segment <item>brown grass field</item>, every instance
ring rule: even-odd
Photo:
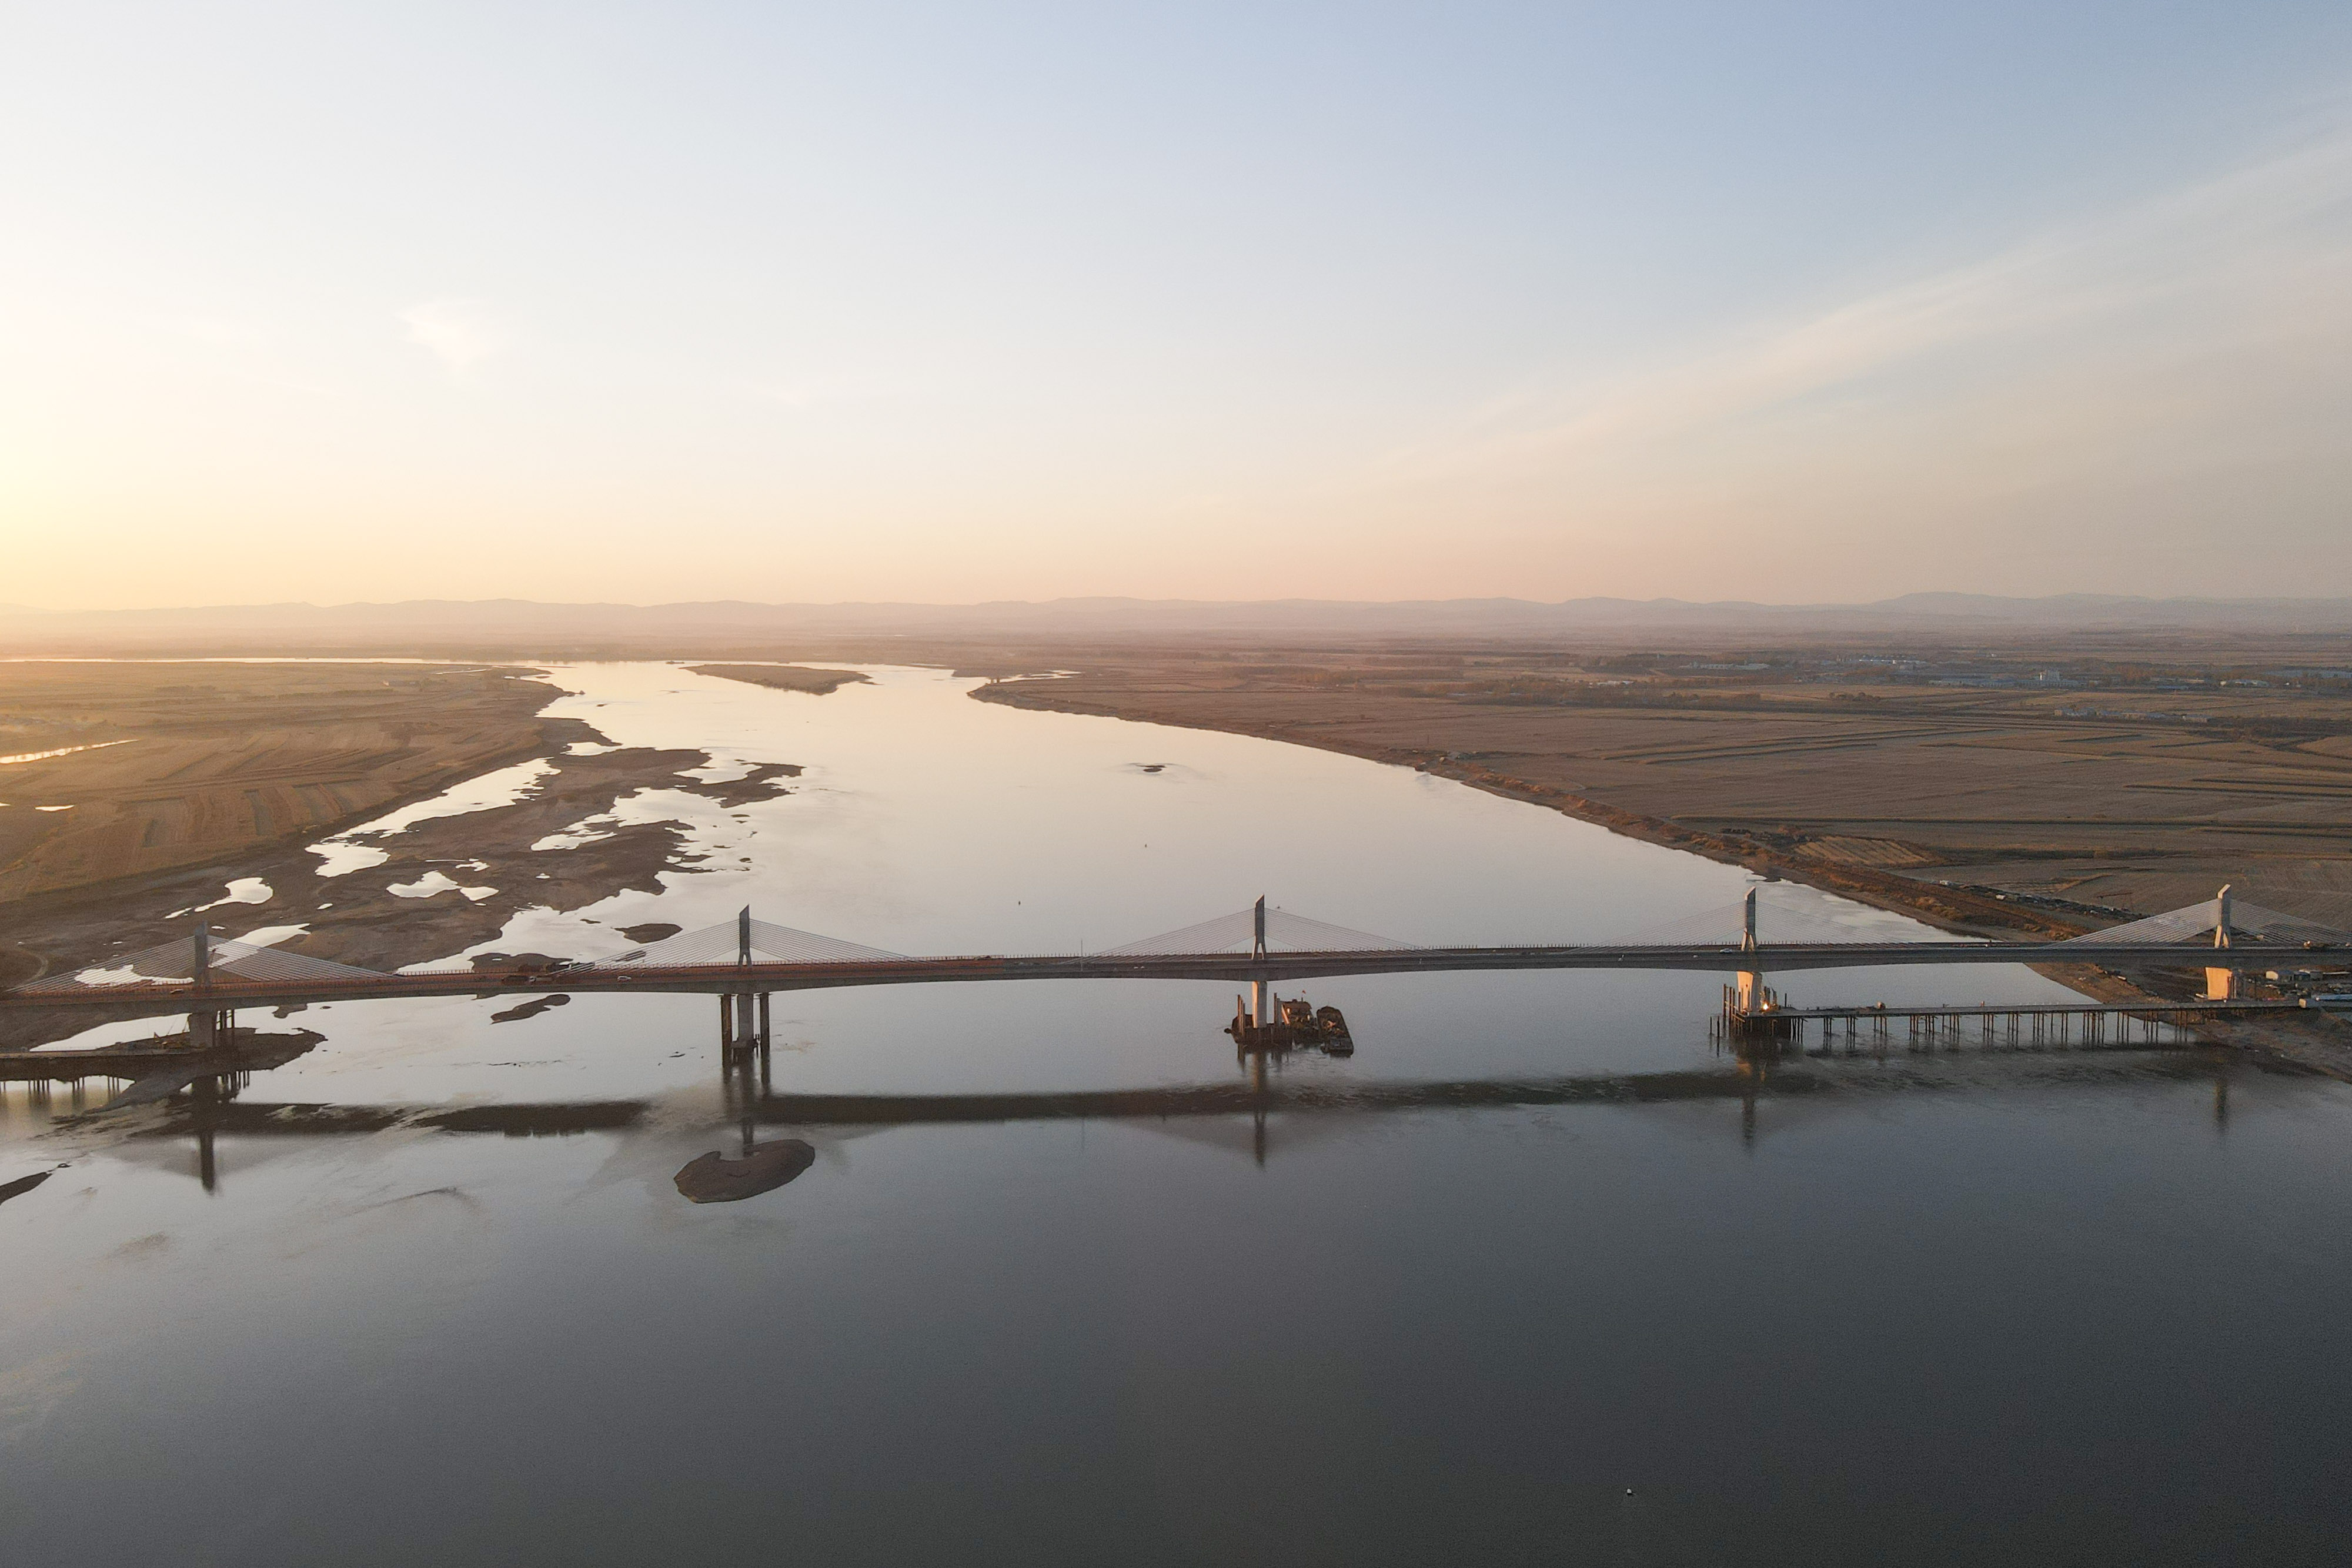
[[[0,907],[30,896],[224,860],[285,840],[316,838],[338,825],[546,749],[536,714],[555,693],[524,670],[392,664],[30,662],[0,664],[0,758],[63,749],[67,754],[0,763]]]
[[[1754,656],[1391,647],[1381,650],[1108,653],[1069,663],[1074,677],[984,686],[983,699],[1257,735],[1421,767],[1647,837],[1966,925],[2072,931],[2196,902],[2227,881],[2260,902],[2352,927],[2352,695],[2342,680],[2290,681],[2251,654],[2208,654],[2185,672],[2175,653],[2099,656],[2007,650],[2001,657],[1862,662],[1834,650]]]

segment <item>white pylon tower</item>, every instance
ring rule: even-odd
[[[1742,969],[1737,975],[1737,1005],[1741,1013],[1757,1011],[1764,998],[1760,970]],[[1755,952],[1759,946],[1758,933],[1758,890],[1751,887],[1747,893],[1743,904],[1743,927],[1740,947],[1743,952]]]
[[[1266,924],[1266,903],[1264,895],[1260,895],[1254,904],[1254,930],[1252,957],[1263,961],[1267,954]],[[1261,1029],[1270,1022],[1271,1002],[1270,981],[1261,977],[1253,983],[1253,1005],[1254,1021]]]
[[[2206,996],[2208,1000],[2223,1001],[2234,999],[2237,977],[2235,969],[2225,964],[2214,964],[2206,967]],[[2224,884],[2218,892],[2215,902],[2215,920],[2213,945],[2216,949],[2228,949],[2231,945],[2231,884]]]

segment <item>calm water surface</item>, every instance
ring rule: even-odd
[[[0,1181],[63,1164],[48,1183],[0,1205],[0,1563],[669,1563],[717,1552],[823,1563],[2341,1562],[2352,1539],[2352,1360],[2337,1330],[2352,1301],[2352,1091],[2183,1054],[1995,1055],[1807,1066],[1832,1087],[1803,1095],[1447,1107],[1445,1085],[1728,1070],[1706,1038],[1715,977],[1572,975],[1360,977],[1297,988],[1348,1012],[1358,1054],[1282,1065],[1339,1104],[1272,1115],[757,1128],[816,1148],[805,1175],[740,1204],[688,1204],[671,1178],[699,1154],[741,1151],[706,998],[600,998],[496,1026],[494,1000],[344,1005],[302,1015],[328,1043],[247,1086],[211,1145],[209,1190],[186,1110],[70,1122],[16,1093],[0,1105]],[[1746,874],[1409,772],[1259,741],[982,705],[939,672],[894,670],[822,699],[715,681],[658,664],[562,670],[570,711],[621,743],[708,747],[721,776],[768,760],[804,766],[792,795],[731,810],[669,790],[624,803],[623,817],[687,821],[703,860],[655,894],[521,919],[493,946],[586,954],[625,950],[620,925],[760,916],[902,952],[1010,952],[1107,946],[1240,907],[1252,898],[1413,942],[1620,937],[1735,901]],[[913,1094],[1174,1086],[1234,1081],[1230,986],[1101,981],[778,996],[776,1092]],[[2022,970],[1792,976],[1801,1000],[2030,999],[2067,995]],[[543,1137],[400,1126],[374,1111],[562,1107],[619,1103],[628,1125]],[[1767,921],[1913,934],[1899,918],[1776,887]]]

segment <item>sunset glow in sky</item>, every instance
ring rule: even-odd
[[[1921,590],[2352,594],[2352,10],[2340,4],[1287,5],[13,5],[0,29],[0,601],[60,608],[398,597],[971,601],[1116,592],[1152,597],[1862,599]]]

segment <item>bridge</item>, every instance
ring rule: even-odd
[[[729,1051],[767,1043],[769,998],[773,992],[868,986],[1086,979],[1219,980],[1252,987],[1252,1019],[1277,1018],[1269,987],[1277,981],[1362,975],[1551,970],[1711,971],[1735,975],[1726,1013],[1761,1018],[1782,1004],[1763,984],[1764,975],[1856,967],[2071,964],[2120,970],[2206,968],[2209,998],[2231,1002],[2239,965],[2310,961],[2316,951],[2352,954],[2352,935],[2233,899],[2226,887],[2211,901],[2063,941],[1853,940],[1834,930],[1795,941],[1763,941],[1754,891],[1732,912],[1713,912],[1622,943],[1423,946],[1270,908],[1262,897],[1250,908],[1094,954],[908,956],[758,920],[747,906],[735,920],[596,959],[551,960],[488,954],[385,973],[215,936],[201,925],[187,937],[0,991],[0,1009],[120,1009],[188,1013],[190,1044],[207,1049],[236,1009],[370,999],[589,993],[699,993],[719,998],[721,1044]],[[1722,933],[1716,940],[1690,940],[1695,922]]]
[[[706,993],[728,997],[846,987],[1064,979],[1194,979],[1249,984],[1356,975],[1538,970],[1712,971],[1748,976],[1859,967],[2068,964],[2131,970],[2204,967],[2220,974],[2266,962],[2307,962],[2334,949],[2352,961],[2352,935],[2231,899],[2226,887],[2216,899],[2108,930],[2060,940],[1761,940],[1754,893],[1744,902],[1742,928],[1717,941],[1638,939],[1605,944],[1426,946],[1393,940],[1268,907],[1262,897],[1254,907],[1157,936],[1087,954],[908,956],[757,920],[747,906],[735,920],[604,958],[521,961],[494,953],[385,973],[215,936],[201,925],[187,937],[0,991],[0,1009],[118,1008],[128,1003],[162,1011],[411,998],[563,993]]]

